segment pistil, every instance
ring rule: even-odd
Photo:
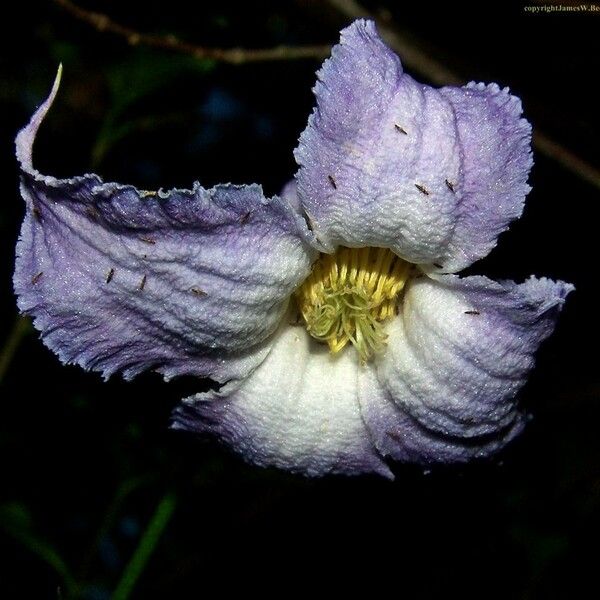
[[[363,363],[385,349],[387,335],[381,322],[396,316],[401,292],[410,274],[412,265],[401,259],[387,248],[351,248],[341,247],[333,254],[322,254],[313,266],[312,272],[296,293],[297,304],[310,335],[321,342],[327,343],[332,353],[338,353],[350,342],[355,346]]]

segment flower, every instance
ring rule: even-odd
[[[155,369],[167,379],[184,373],[222,382],[222,388],[185,399],[173,416],[173,428],[213,434],[257,465],[271,465],[308,475],[375,473],[392,478],[386,459],[423,463],[464,461],[493,454],[522,430],[524,420],[515,398],[534,363],[533,354],[551,331],[571,285],[532,277],[521,284],[455,274],[490,252],[500,234],[522,211],[531,164],[529,123],[521,118],[521,101],[493,83],[436,89],[417,83],[403,71],[398,57],[381,41],[372,22],[360,20],[348,27],[318,74],[317,104],[294,154],[301,168],[280,197],[265,199],[259,186],[220,185],[208,190],[195,183],[192,189],[151,192],[104,181],[92,174],[64,180],[42,175],[32,167],[32,147],[38,128],[57,94],[60,72],[51,93],[16,139],[27,211],[18,243],[14,283],[20,311],[32,315],[46,345],[64,362],[129,378],[146,369]]]

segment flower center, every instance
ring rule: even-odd
[[[322,254],[313,266],[312,273],[296,292],[296,301],[310,335],[319,341],[328,344],[331,352],[337,354],[350,341],[356,348],[363,363],[385,348],[387,336],[381,323],[397,314],[398,297],[410,275],[411,265],[386,248],[351,248],[341,247],[333,254]]]

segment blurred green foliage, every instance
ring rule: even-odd
[[[109,92],[109,109],[106,113],[91,154],[91,166],[94,171],[99,167],[104,157],[113,145],[137,130],[147,130],[167,123],[178,116],[166,114],[162,111],[156,114],[137,116],[132,112],[128,117],[128,111],[146,97],[164,89],[176,81],[203,75],[215,68],[215,62],[207,59],[198,59],[188,56],[165,54],[158,54],[154,51],[138,48],[125,60],[108,66],[105,73],[106,82]]]

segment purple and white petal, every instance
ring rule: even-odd
[[[280,197],[287,202],[294,208],[297,212],[302,213],[302,207],[298,197],[297,190],[297,183],[295,179],[291,179],[285,184],[280,193]]]
[[[361,381],[359,392],[359,399],[363,416],[373,443],[383,456],[398,461],[416,464],[449,463],[467,462],[473,459],[488,457],[496,453],[521,432],[526,422],[523,413],[516,412],[513,419],[504,427],[488,435],[470,437],[452,436],[428,427],[415,417],[390,395],[390,391],[380,382],[376,372],[370,370]]]
[[[14,284],[20,310],[31,315],[45,342],[65,362],[100,371],[106,376],[120,370],[127,378],[151,367],[169,377],[185,373],[216,378],[220,381],[243,377],[260,363],[269,350],[269,337],[277,328],[287,308],[289,296],[309,272],[316,252],[310,248],[310,235],[302,218],[287,202],[278,198],[265,199],[259,186],[223,185],[207,190],[197,184],[190,190],[143,192],[129,186],[103,182],[96,174],[62,180],[42,175],[32,167],[31,152],[36,133],[58,90],[58,76],[52,93],[17,137],[17,154],[22,168],[21,191],[28,207],[18,243]]]
[[[263,466],[273,466],[310,476],[319,476],[329,473],[352,475],[371,471],[392,479],[392,475],[373,445],[361,416],[358,400],[359,381],[373,366],[367,365],[359,369],[357,353],[351,348],[336,357],[331,356],[326,347],[315,342],[302,327],[287,326],[282,328],[267,358],[245,381],[228,384],[218,392],[210,392],[186,399],[174,414],[173,428],[215,435],[251,463]]]
[[[531,189],[527,182],[528,174],[533,163],[531,152],[531,125],[523,118],[521,100],[510,94],[508,88],[501,89],[497,84],[470,83],[462,88],[450,87],[442,88],[439,93],[451,104],[455,114],[458,138],[462,156],[461,171],[455,190],[459,201],[456,225],[448,247],[439,259],[447,272],[458,271],[486,255],[495,247],[499,234],[508,229],[509,223],[522,215],[525,197]]]
[[[329,252],[338,245],[389,247],[404,259],[421,264],[440,263],[445,271],[458,271],[489,252],[508,223],[521,214],[525,196],[529,190],[526,181],[531,164],[529,124],[521,118],[520,100],[495,86],[469,85],[465,87],[436,89],[420,84],[404,73],[399,59],[380,39],[372,22],[358,20],[342,32],[341,40],[319,72],[315,90],[317,105],[301,138],[295,156],[300,168],[297,174],[299,198],[321,242]]]
[[[500,448],[520,430],[522,423],[515,397],[534,364],[534,354],[541,342],[549,336],[566,297],[574,286],[560,282],[531,278],[521,285],[510,282],[497,283],[483,277],[460,278],[451,276],[422,277],[411,282],[406,292],[401,312],[388,326],[388,347],[377,363],[378,378],[387,398],[383,403],[380,395],[360,397],[363,415],[379,450],[396,459],[428,462],[465,460],[473,456],[483,456]]]

